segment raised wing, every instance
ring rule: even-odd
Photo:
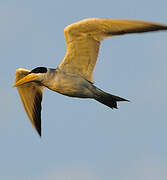
[[[91,19],[86,19],[75,23],[68,26],[64,29],[65,36],[67,47],[66,54],[63,60],[59,66],[61,70],[67,73],[74,73],[80,75],[92,83],[93,81],[92,75],[96,62],[100,45],[100,41],[108,37],[113,36],[126,34],[131,33],[141,33],[150,31],[165,30],[167,29],[167,26],[150,22],[131,20],[111,19],[107,19],[89,18]]]
[[[41,107],[42,95],[42,91],[44,88],[44,87],[37,84],[38,83],[30,82],[17,87],[17,89],[19,93],[22,103],[27,114],[32,124],[35,128],[40,136],[41,136]],[[30,71],[26,69],[20,68],[16,70],[15,77],[15,82],[16,82],[26,76]]]

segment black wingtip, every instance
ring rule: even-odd
[[[34,111],[34,116],[33,121],[34,119],[35,128],[40,137],[41,137],[41,112],[42,106],[41,108],[42,94],[41,93],[37,93],[35,97],[34,104],[35,104]]]
[[[37,130],[37,132],[40,138],[41,138],[42,134],[41,136],[41,130]]]

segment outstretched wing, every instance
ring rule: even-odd
[[[17,87],[17,89],[19,93],[22,103],[27,114],[32,124],[35,128],[40,136],[41,136],[41,108],[42,94],[42,90],[46,87],[42,86],[41,86],[34,82],[31,82],[27,83]],[[30,71],[26,69],[20,68],[16,70],[15,77],[15,82],[16,82],[26,76]]]
[[[167,26],[150,22],[132,20],[110,19],[89,18],[75,23],[68,26],[64,29],[64,31],[67,47],[66,54],[63,60],[59,66],[62,71],[69,73],[74,73],[80,75],[92,83],[93,81],[92,75],[96,62],[100,45],[100,41],[108,37],[113,36],[126,34],[131,33],[141,33],[150,31],[165,30],[167,29]]]

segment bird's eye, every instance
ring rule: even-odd
[[[34,69],[29,73],[46,73],[47,72],[47,68],[43,67],[38,67]]]

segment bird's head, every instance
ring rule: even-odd
[[[48,70],[46,67],[38,67],[30,71],[27,75],[16,82],[13,86],[14,87],[16,87],[24,84],[30,82],[41,82],[44,77],[46,74]]]

